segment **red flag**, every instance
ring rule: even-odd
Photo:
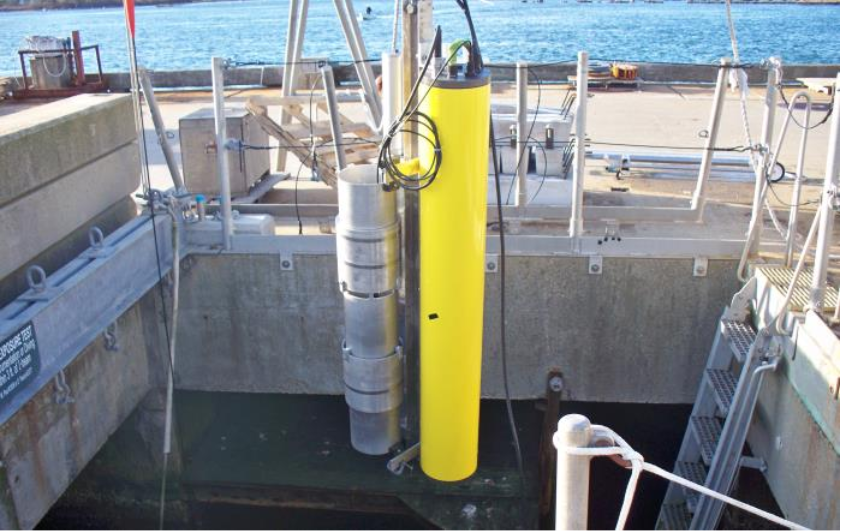
[[[124,10],[126,21],[127,27],[129,31],[132,38],[134,39],[135,35],[135,0],[124,0]]]

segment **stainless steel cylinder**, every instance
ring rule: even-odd
[[[397,222],[384,228],[368,229],[350,228],[338,215],[336,230],[336,238],[338,261],[338,278],[341,290],[358,296],[381,295],[396,289],[399,269],[399,231]]]
[[[395,194],[384,190],[377,181],[377,165],[352,165],[341,171],[338,177],[339,214],[336,219],[336,236],[339,285],[344,297],[345,323],[345,339],[342,346],[345,397],[350,410],[350,433],[352,446],[363,454],[384,455],[400,441],[400,407],[403,400],[403,358],[399,348],[397,287],[399,266],[399,230]]]
[[[378,297],[361,298],[344,293],[345,322],[345,344],[356,356],[364,358],[378,358],[387,356],[393,352],[398,342],[398,325],[397,321],[398,309],[397,292],[392,292],[385,296]]]

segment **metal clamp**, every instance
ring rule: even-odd
[[[499,256],[496,254],[486,254],[485,259],[485,271],[488,273],[497,273],[499,266]]]
[[[54,395],[54,400],[56,404],[63,405],[71,404],[76,401],[72,395],[72,391],[68,383],[67,383],[64,369],[61,369],[54,378],[54,384],[56,388]]]
[[[708,268],[708,257],[694,257],[693,276],[698,277],[703,277],[707,276]]]
[[[603,271],[602,255],[590,255],[589,258],[588,273],[591,275],[601,275]]]
[[[400,453],[388,461],[386,466],[389,471],[395,475],[401,475],[406,468],[412,468],[411,462],[418,458],[420,454],[420,443],[416,443]]]
[[[106,327],[102,334],[105,350],[111,352],[116,352],[120,350],[117,323],[113,322]]]

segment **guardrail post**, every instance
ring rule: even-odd
[[[585,145],[588,90],[588,53],[581,50],[578,54],[577,77],[576,116],[574,170],[574,179],[572,189],[572,201],[569,234],[576,249],[579,245],[578,241],[583,229],[583,195],[585,171]]]
[[[840,104],[842,75],[838,74],[835,90],[834,107],[830,127],[826,172],[822,196],[819,231],[817,241],[815,262],[813,272],[810,304],[812,309],[821,315],[825,296],[830,247],[833,236],[834,210],[835,203],[839,197],[840,149]]]
[[[696,188],[691,203],[691,208],[698,212],[698,220],[703,218],[707,184],[710,176],[720,123],[727,84],[726,81],[729,70],[729,60],[724,58],[720,62],[716,85],[712,110],[708,127],[708,134],[700,165]]]
[[[228,156],[228,151],[226,147],[227,138],[225,110],[224,105],[224,79],[223,75],[224,59],[217,57],[212,57],[212,79],[217,158],[218,177],[220,188],[220,198],[223,238],[223,248],[230,251],[232,243],[232,213]]]
[[[553,439],[557,452],[556,501],[556,530],[578,530],[587,529],[590,471],[590,456],[573,455],[565,451],[565,448],[585,448],[589,446],[593,437],[592,425],[584,415],[570,414],[561,418],[558,423],[558,430]]]
[[[517,145],[516,190],[516,206],[522,207],[526,206],[528,201],[527,178],[527,172],[529,163],[527,114],[528,110],[528,67],[526,62],[518,61],[516,65],[517,107],[516,111],[517,117]]]

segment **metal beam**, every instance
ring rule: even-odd
[[[31,321],[34,328],[40,354],[40,370],[36,377],[23,388],[0,409],[0,425],[6,422],[43,387],[48,384],[75,359],[82,350],[93,342],[107,326],[114,322],[133,305],[159,281],[159,264],[163,275],[170,271],[173,262],[171,216],[158,214],[154,219],[147,215],[140,216],[128,223],[48,277],[42,290],[31,289],[0,310],[0,339],[5,339]]]

